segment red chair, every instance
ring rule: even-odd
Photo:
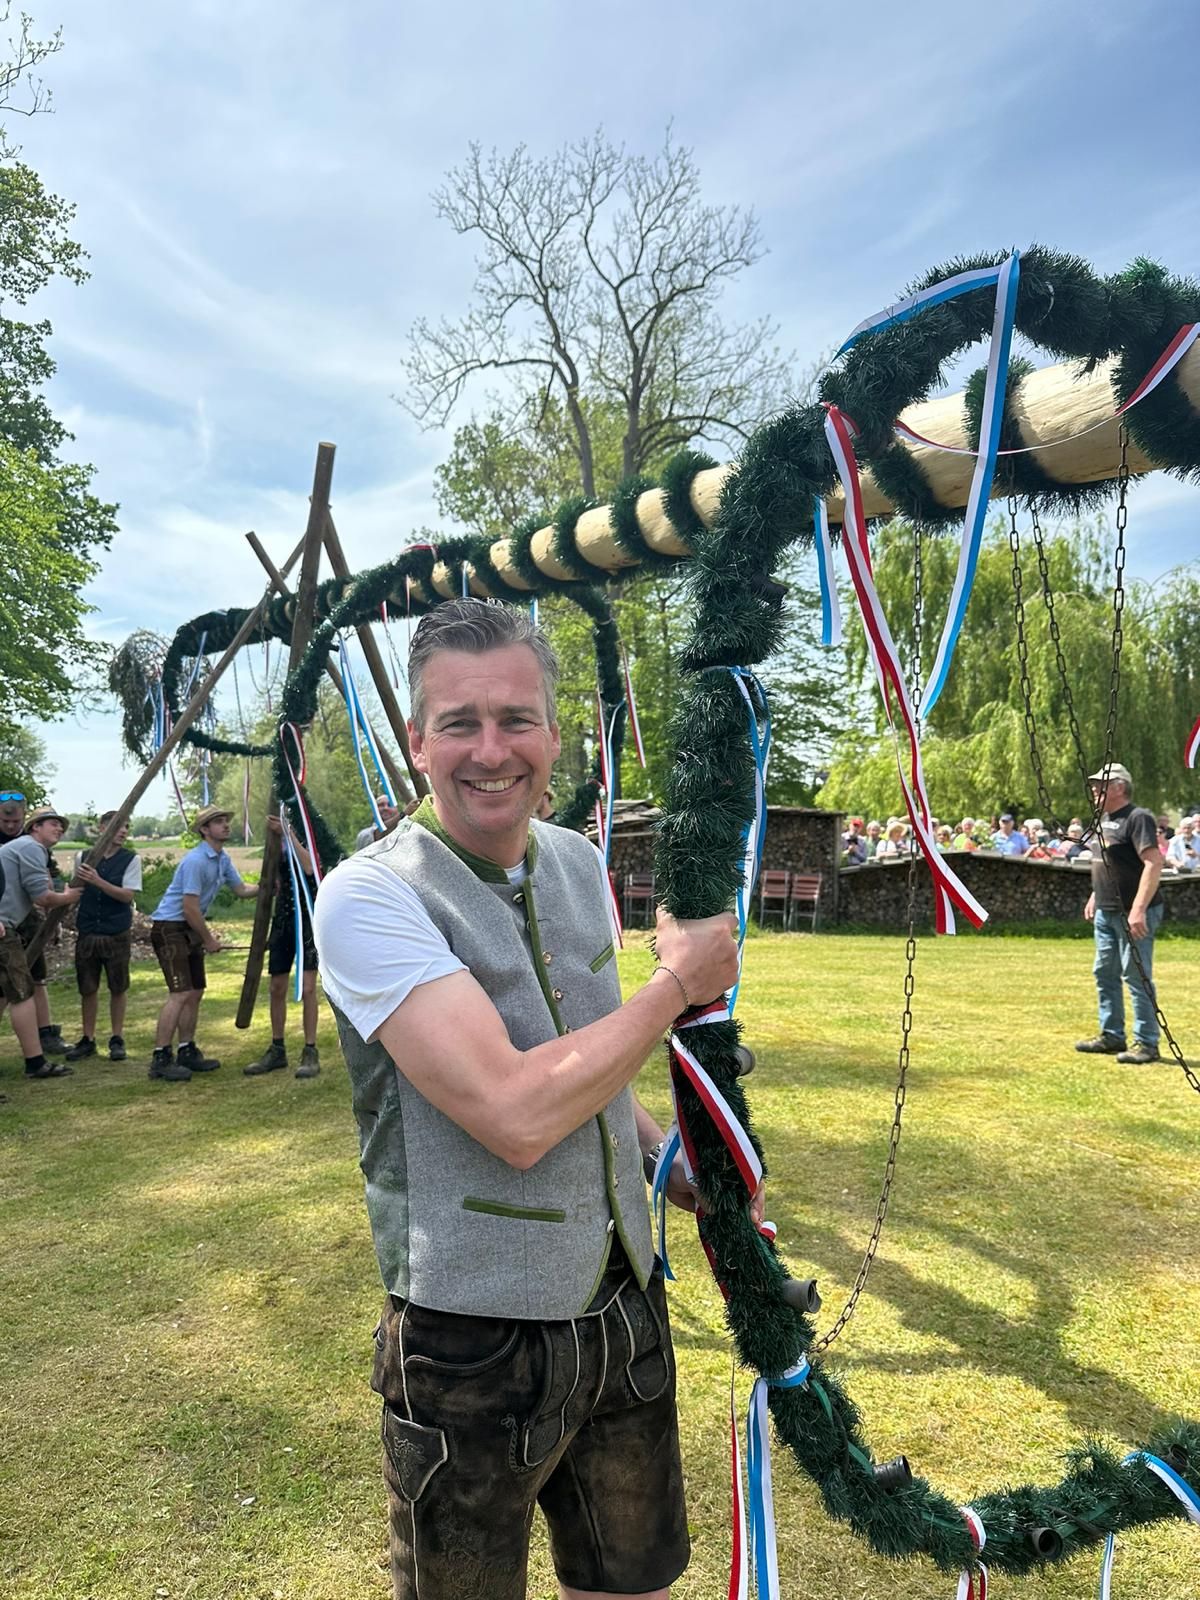
[[[763,870],[759,880],[759,926],[765,926],[766,917],[772,914],[779,914],[782,923],[786,926],[791,879],[791,873],[786,870]]]
[[[786,926],[790,930],[798,913],[810,915],[810,929],[815,932],[819,915],[822,874],[810,874],[793,874],[788,902]]]
[[[626,927],[632,926],[631,916],[634,909],[640,908],[645,926],[650,926],[654,920],[654,911],[656,903],[656,877],[654,873],[630,873],[626,875],[623,894],[623,922]]]

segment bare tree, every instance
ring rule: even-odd
[[[31,116],[51,110],[51,93],[34,71],[42,62],[62,48],[61,28],[44,41],[32,35],[33,19],[23,12],[18,12],[14,31],[10,31],[7,43],[7,59],[0,60],[0,114]],[[9,25],[13,17],[11,0],[0,2],[0,28]],[[0,132],[0,156],[11,156],[16,152]]]
[[[415,323],[405,370],[410,389],[400,400],[424,426],[444,426],[471,380],[480,373],[504,372],[512,379],[513,412],[537,430],[557,400],[566,416],[585,494],[596,494],[596,463],[590,414],[596,405],[623,415],[622,476],[629,476],[693,439],[730,444],[746,437],[789,393],[791,363],[774,344],[778,328],[767,319],[730,328],[717,313],[724,285],[762,256],[758,224],[750,210],[703,204],[693,153],[673,143],[669,128],[662,150],[651,159],[614,147],[600,132],[547,158],[533,158],[525,148],[485,156],[477,144],[434,196],[437,212],[461,234],[476,234],[482,242],[472,304],[461,319]]]

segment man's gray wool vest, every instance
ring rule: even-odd
[[[369,1045],[334,1007],[352,1085],[370,1223],[385,1288],[429,1308],[474,1315],[554,1320],[576,1317],[586,1308],[606,1267],[615,1231],[643,1288],[655,1260],[630,1088],[524,1172],[496,1157],[419,1094],[378,1041]],[[594,847],[579,834],[551,825],[531,822],[526,883],[514,888],[498,865],[472,856],[447,838],[427,801],[411,822],[360,853],[404,878],[418,893],[436,927],[497,1007],[514,1046],[522,1052],[611,1013],[622,1002],[602,882]]]

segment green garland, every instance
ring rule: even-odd
[[[742,699],[725,666],[753,666],[771,656],[780,639],[786,590],[771,577],[788,543],[811,534],[812,500],[832,490],[834,477],[819,406],[792,407],[753,434],[736,471],[726,478],[714,526],[706,529],[691,504],[691,484],[708,457],[681,457],[664,473],[663,488],[671,521],[694,550],[688,573],[693,624],[680,661],[687,674],[670,729],[675,747],[656,859],[664,903],[676,917],[703,917],[726,910],[740,879],[744,831],[753,813],[754,775]],[[853,1400],[813,1347],[814,1325],[785,1298],[788,1275],[777,1251],[751,1224],[742,1180],[716,1128],[686,1082],[679,1092],[696,1148],[706,1208],[700,1230],[728,1295],[726,1315],[741,1361],[770,1379],[807,1354],[812,1370],[806,1386],[768,1391],[778,1434],[817,1485],[827,1510],[891,1558],[924,1554],[946,1572],[972,1564],[975,1551],[959,1507],[919,1477],[905,1483],[875,1472]],[[1116,391],[1128,395],[1183,323],[1200,320],[1200,287],[1141,260],[1116,277],[1101,278],[1080,258],[1036,247],[1022,255],[1016,329],[1058,357],[1093,363],[1116,354]],[[841,406],[859,426],[856,451],[898,506],[932,526],[960,515],[936,504],[917,462],[894,438],[893,420],[936,387],[949,360],[990,333],[993,296],[986,288],[926,311],[906,323],[862,338],[822,379],[821,399]],[[1073,1449],[1061,1481],[973,1497],[986,1529],[989,1564],[1015,1574],[1060,1561],[1122,1529],[1185,1514],[1175,1498],[1140,1461],[1127,1466],[1096,1444]],[[411,551],[349,585],[321,586],[314,639],[283,693],[283,715],[301,724],[314,714],[317,682],[336,628],[377,616],[381,599],[398,615],[405,571],[429,587],[432,553]],[[1126,419],[1131,435],[1149,458],[1184,477],[1200,477],[1200,422],[1173,380],[1158,387]],[[696,1028],[688,1042],[761,1152],[738,1071],[738,1022]],[[599,657],[615,660],[615,634],[585,582],[552,580],[538,571],[528,548],[540,519],[516,531],[510,545],[514,567],[535,593],[566,592],[592,610]],[[1013,468],[1011,481],[1046,509],[1070,512],[1098,490],[1055,481],[1046,464]],[[1146,1445],[1200,1489],[1200,1425],[1182,1420],[1159,1431]],[[648,484],[638,478],[614,496],[613,534],[620,547],[650,563],[630,508]],[[460,563],[466,554],[490,589],[505,598],[529,599],[499,577],[485,541],[439,547]],[[584,571],[573,537],[574,518],[565,510],[555,522],[555,555],[569,571]],[[928,273],[913,289],[1005,259],[1004,252],[953,261]],[[283,638],[287,610],[277,601],[265,628]],[[601,666],[602,694],[613,705],[621,687]],[[276,778],[282,793],[289,788],[276,752]],[[207,648],[222,647],[214,627]]]

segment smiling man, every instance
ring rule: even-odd
[[[562,1596],[664,1598],[689,1556],[674,1396],[675,1377],[661,1272],[651,1241],[643,1175],[663,1136],[629,1087],[660,1036],[689,1003],[711,1000],[737,977],[733,916],[682,924],[659,912],[656,972],[622,1005],[607,914],[603,861],[583,836],[533,819],[560,748],[554,701],[557,665],[545,639],[523,611],[467,599],[446,603],[419,623],[410,655],[411,753],[433,790],[405,827],[343,862],[324,882],[315,918],[321,972],[351,1074],[370,1221],[387,1298],[377,1334],[373,1385],[380,1394],[396,1600],[522,1600],[530,1532],[535,1505],[545,1513]],[[689,1210],[696,1199],[677,1162],[668,1193]]]

